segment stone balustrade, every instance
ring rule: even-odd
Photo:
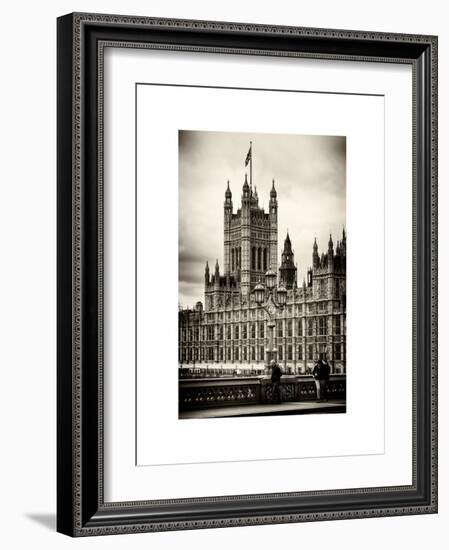
[[[179,410],[183,411],[216,407],[249,405],[269,403],[272,401],[272,394],[273,386],[269,377],[263,376],[246,377],[209,378],[183,379],[179,380]],[[312,401],[317,399],[315,381],[311,375],[284,375],[281,379],[281,401],[286,402]],[[328,385],[327,394],[328,400],[346,400],[346,374],[331,374]]]

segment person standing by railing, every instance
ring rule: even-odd
[[[281,369],[274,359],[270,363],[271,367],[271,371],[272,393],[272,403],[280,404],[281,401],[280,382],[282,374],[282,370]]]
[[[330,374],[330,368],[329,364],[326,359],[322,359],[320,358],[315,365],[312,374],[315,380],[316,389],[317,393],[317,401],[322,401],[327,400],[327,388],[329,380]]]

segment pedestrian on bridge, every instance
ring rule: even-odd
[[[281,399],[281,394],[280,390],[282,371],[281,369],[274,359],[270,362],[271,368],[272,396],[272,402],[280,405]]]
[[[317,401],[327,401],[327,388],[329,380],[330,374],[330,368],[329,364],[325,358],[324,360],[320,358],[315,365],[312,374],[315,380],[316,389],[317,393]]]

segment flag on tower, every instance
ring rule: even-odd
[[[246,167],[251,160],[252,152],[252,144],[251,144],[248,152],[246,158],[245,163],[245,165]]]

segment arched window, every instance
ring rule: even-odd
[[[266,273],[267,269],[267,250],[265,247],[263,250],[263,269]]]
[[[251,269],[254,270],[256,269],[256,248],[254,247],[252,247],[252,252],[251,265]]]
[[[314,324],[313,319],[308,319],[308,336],[313,336],[313,332]]]
[[[308,354],[307,352],[308,357],[307,357],[309,361],[314,360],[314,352],[313,345],[311,344],[309,345],[308,346]]]
[[[236,249],[232,248],[231,253],[231,260],[232,266],[231,268],[233,272],[235,269],[235,250]]]
[[[338,315],[335,319],[335,333],[336,335],[340,335],[341,333],[341,319]]]
[[[320,283],[320,296],[324,297],[326,294],[326,287],[327,285],[325,280],[321,280]]]
[[[258,256],[257,269],[260,270],[262,269],[262,250],[259,246],[258,251]]]
[[[277,322],[277,336],[279,337],[283,337],[283,321],[281,320]]]
[[[327,335],[327,324],[326,319],[325,317],[321,317],[319,318],[318,333],[322,336]]]
[[[342,348],[341,344],[336,344],[335,347],[335,360],[341,360],[342,358]]]

